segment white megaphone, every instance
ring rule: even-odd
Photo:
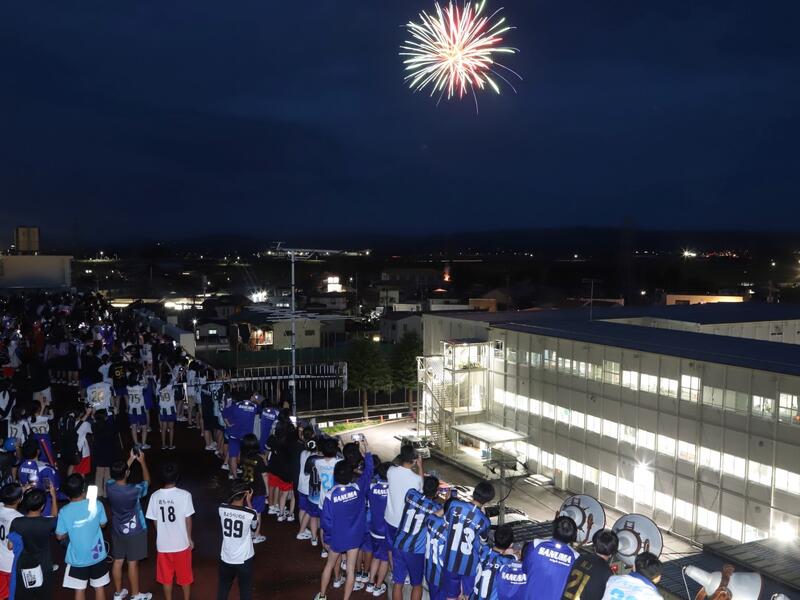
[[[730,565],[725,565],[722,572],[717,571],[709,573],[699,567],[691,566],[685,567],[684,571],[687,576],[702,586],[696,598],[708,598],[725,597],[718,593],[727,591],[732,600],[759,600],[763,584],[761,575],[757,573],[742,573],[734,572],[734,568]]]
[[[557,516],[567,516],[573,519],[577,526],[578,530],[577,542],[582,545],[590,543],[595,533],[601,530],[605,527],[606,519],[604,510],[600,504],[594,497],[586,495],[575,495],[566,499],[562,505]]]
[[[789,597],[784,594],[780,593],[778,593],[771,596],[771,600],[791,600]]]

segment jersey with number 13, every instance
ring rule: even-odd
[[[444,559],[445,568],[452,573],[460,575],[472,574],[476,571],[481,547],[481,538],[486,538],[490,525],[489,519],[478,506],[459,500],[453,500],[450,505],[444,517],[450,529],[448,534],[447,543],[444,549],[445,554]]]

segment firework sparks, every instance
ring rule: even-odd
[[[469,2],[460,7],[452,1],[443,8],[439,3],[435,3],[436,15],[420,12],[419,22],[409,22],[406,27],[411,37],[401,48],[401,55],[406,57],[404,62],[407,73],[405,79],[414,91],[431,89],[431,97],[439,93],[439,98],[462,98],[471,92],[477,101],[476,90],[484,90],[487,86],[500,94],[500,87],[496,78],[505,82],[514,90],[513,86],[497,69],[502,69],[521,79],[517,73],[494,60],[496,55],[516,53],[518,49],[502,46],[503,35],[513,28],[505,24],[505,18],[496,18],[502,8],[489,15],[484,15],[485,1],[481,0],[476,4]]]

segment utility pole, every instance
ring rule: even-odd
[[[291,377],[290,381],[292,396],[292,414],[296,416],[297,412],[296,389],[296,317],[295,313],[296,307],[295,291],[296,287],[295,280],[295,271],[296,253],[290,250],[291,274]]]

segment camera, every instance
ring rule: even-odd
[[[360,442],[364,441],[364,434],[360,433],[355,433],[351,435],[351,440],[355,442]]]

